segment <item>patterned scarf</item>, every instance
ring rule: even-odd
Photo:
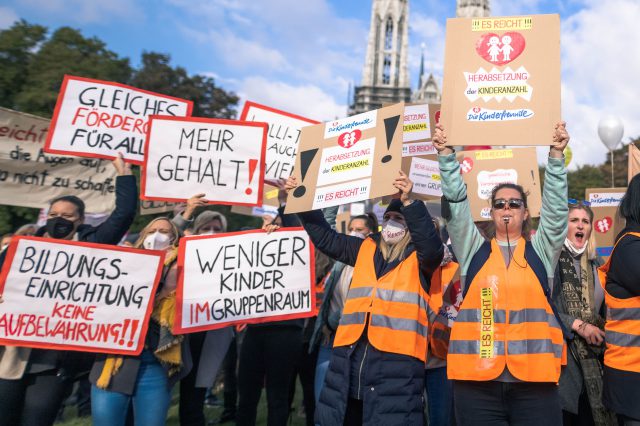
[[[586,255],[580,256],[580,276],[575,269],[574,259],[567,248],[563,247],[559,260],[560,277],[562,284],[562,292],[568,315],[603,329],[605,320],[596,313],[594,297],[595,285],[593,269]],[[600,358],[603,352],[603,347],[590,346],[581,336],[576,334],[568,346],[582,371],[585,386],[595,424],[599,426],[616,425],[614,415],[602,405],[602,377],[603,373]]]

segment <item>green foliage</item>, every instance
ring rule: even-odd
[[[0,104],[10,108],[14,108],[16,95],[20,92],[25,83],[27,75],[27,71],[34,55],[34,49],[44,40],[46,33],[46,28],[38,25],[32,25],[23,20],[21,20],[8,29],[0,32]]]
[[[43,43],[41,47],[34,55],[28,66],[26,79],[21,91],[16,98],[16,105],[19,110],[46,117],[50,117],[53,112],[64,74],[69,74],[125,83],[129,80],[132,71],[128,58],[119,58],[117,54],[107,49],[105,43],[96,38],[86,38],[77,30],[67,27],[61,27],[52,34],[51,38]]]

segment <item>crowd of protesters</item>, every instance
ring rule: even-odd
[[[195,194],[177,216],[153,218],[138,234],[128,234],[137,211],[138,193],[131,167],[120,158],[112,161],[117,173],[114,210],[100,226],[85,225],[85,203],[75,196],[62,196],[51,201],[45,226],[25,225],[0,240],[0,266],[13,235],[27,235],[165,251],[165,260],[142,351],[138,357],[10,346],[0,347],[0,425],[52,425],[75,384],[86,415],[98,426],[137,425],[152,426],[165,424],[174,387],[179,394],[180,425],[207,425],[203,408],[221,372],[225,408],[219,421],[254,426],[263,388],[266,392],[268,426],[285,426],[290,420],[297,377],[301,384],[306,425],[336,425],[640,425],[640,191],[640,176],[633,177],[619,209],[626,223],[606,264],[596,255],[593,234],[593,212],[586,201],[568,199],[563,151],[570,138],[562,122],[552,131],[539,224],[533,234],[525,190],[517,184],[499,184],[491,191],[491,227],[479,226],[472,219],[466,190],[453,149],[446,145],[446,129],[438,124],[434,138],[442,179],[444,218],[432,217],[424,203],[412,197],[413,182],[402,171],[388,179],[398,192],[385,209],[381,224],[372,212],[350,218],[346,234],[335,231],[337,207],[291,215],[284,214],[287,193],[299,185],[293,176],[281,184],[279,215],[264,221],[263,232],[277,232],[281,227],[302,226],[317,249],[315,262],[318,308],[317,317],[243,325],[183,335],[172,334],[178,275],[178,242],[187,235],[219,234],[230,231],[225,216],[206,207],[205,194]]]

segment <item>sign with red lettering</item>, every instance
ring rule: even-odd
[[[594,215],[593,220],[591,238],[590,244],[595,244],[595,248],[597,255],[606,259],[612,252],[616,237],[621,230],[625,227],[625,219],[618,214],[618,209],[627,188],[589,188],[585,189],[585,201],[589,204]]]
[[[137,355],[142,351],[156,291],[162,273],[164,252],[118,247],[108,245],[31,237],[14,237],[8,249],[7,256],[0,275],[0,292],[4,301],[0,305],[0,344],[38,348],[58,349],[131,355]]]
[[[185,201],[194,194],[203,193],[210,204],[234,204],[248,206],[256,206],[262,203],[267,123],[190,117],[175,118],[163,116],[152,116],[150,122],[150,126],[145,149],[147,153],[141,177],[141,199],[178,202]]]
[[[301,228],[284,228],[270,234],[258,230],[184,238],[180,241],[178,263],[180,273],[178,281],[176,321],[173,334],[189,333],[215,329],[234,324],[249,323],[260,323],[316,316],[314,265],[314,250],[307,233]]]
[[[478,18],[456,18],[447,20],[446,41],[442,105],[442,120],[450,145],[482,145],[486,146],[507,145],[549,145],[554,125],[561,119],[560,98],[560,19],[558,14],[525,16]]]
[[[301,139],[293,175],[297,178],[298,185],[288,196],[286,210],[287,214],[351,203],[396,194],[397,190],[392,184],[402,166],[403,119],[404,103],[399,103],[375,110],[318,125],[304,127],[301,132]]]
[[[121,152],[126,161],[136,164],[142,164],[144,157],[144,144],[149,125],[149,116],[154,115],[163,115],[179,117],[190,116],[193,108],[193,102],[148,91],[117,83],[65,75],[55,108],[50,130],[45,145],[45,153],[66,154],[78,156],[111,159],[116,158]]]
[[[269,127],[267,139],[265,181],[271,183],[280,179],[287,179],[292,173],[302,127],[318,124],[320,122],[303,117],[252,102],[246,101],[239,120],[267,123]]]

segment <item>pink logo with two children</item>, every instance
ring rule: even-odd
[[[483,34],[476,43],[476,51],[482,58],[491,63],[497,65],[504,65],[514,60],[524,51],[525,45],[525,39],[519,32],[507,32],[501,36],[494,33]]]

